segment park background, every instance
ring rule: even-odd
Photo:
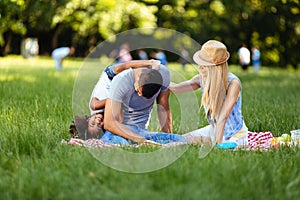
[[[298,199],[300,195],[300,148],[283,147],[265,152],[212,150],[205,159],[199,159],[199,147],[193,145],[175,162],[163,169],[147,173],[137,174],[121,172],[104,165],[94,158],[86,148],[80,148],[61,144],[62,139],[69,140],[68,129],[73,117],[72,106],[72,95],[74,84],[85,57],[100,43],[111,36],[133,28],[162,27],[181,32],[202,43],[208,39],[218,39],[226,43],[231,54],[230,70],[239,76],[243,85],[243,112],[247,126],[252,131],[271,131],[275,137],[300,127],[299,111],[300,107],[299,36],[299,4],[298,0],[266,1],[255,0],[249,1],[126,1],[37,1],[9,0],[0,2],[0,43],[2,56],[0,60],[0,92],[1,96],[0,133],[0,199],[168,199]],[[258,74],[253,73],[251,66],[245,74],[238,65],[236,52],[241,43],[246,43],[249,47],[256,45],[261,46],[263,65]],[[49,54],[55,47],[72,45],[77,47],[75,57],[65,59],[63,71],[55,71],[54,63]],[[37,38],[39,45],[39,55],[32,58],[25,58],[20,55],[22,40],[26,38]],[[190,63],[183,72],[179,63],[170,62],[168,67],[174,71],[179,72],[186,78],[190,78],[198,72]],[[180,113],[176,96],[171,95],[170,99],[175,132],[177,132]],[[200,128],[207,123],[201,111],[198,120]],[[169,54],[172,62],[178,59],[175,55]],[[103,56],[98,62],[109,62]],[[195,108],[187,107],[188,111],[194,112]],[[190,124],[186,124],[185,128],[189,130]],[[99,73],[104,66],[99,65]]]
[[[176,30],[189,36],[201,44],[210,39],[218,39],[226,44],[231,55],[231,62],[236,64],[237,60],[236,50],[244,43],[250,48],[255,45],[259,46],[262,53],[262,63],[266,66],[292,67],[296,69],[299,65],[300,33],[300,9],[298,0],[248,0],[244,1],[218,0],[199,0],[195,1],[187,0],[112,0],[108,1],[100,0],[62,0],[58,1],[48,0],[39,1],[29,0],[9,0],[0,2],[0,55],[4,56],[8,54],[20,54],[22,40],[26,38],[37,38],[39,45],[39,55],[50,55],[52,50],[57,47],[74,45],[76,49],[76,56],[85,57],[101,42],[121,32],[135,28],[159,27]],[[168,55],[169,60],[177,60],[176,56]]]

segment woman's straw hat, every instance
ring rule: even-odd
[[[226,46],[222,43],[218,41],[214,40],[210,40],[208,41],[202,45],[202,48],[193,55],[193,59],[198,65],[203,66],[216,66],[225,63],[229,59],[230,55],[228,51],[227,50]]]

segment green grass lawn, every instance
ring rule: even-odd
[[[153,172],[136,174],[117,171],[104,165],[92,156],[90,152],[84,148],[70,146],[61,144],[61,139],[68,139],[68,129],[74,115],[77,99],[74,99],[74,88],[80,88],[76,82],[83,60],[79,59],[73,60],[67,59],[61,72],[55,71],[53,60],[49,58],[24,59],[18,56],[11,56],[4,58],[0,58],[0,92],[1,96],[0,133],[0,199],[163,199],[298,199],[300,195],[300,149],[284,148],[266,152],[230,151],[214,149],[203,159],[198,159],[199,147],[190,147],[177,161],[166,167]],[[254,74],[251,67],[247,73],[243,73],[238,66],[232,65],[229,69],[241,78],[243,89],[243,112],[247,126],[252,131],[271,131],[275,137],[291,130],[300,128],[300,71],[263,67],[259,74]],[[179,133],[187,132],[207,124],[202,112],[196,106],[199,102],[199,92],[189,98],[171,95],[170,101],[173,117],[174,132]],[[172,74],[172,81],[176,82],[193,76],[197,72],[192,66],[188,66],[188,71],[182,72],[179,64],[171,63],[169,67]],[[157,129],[156,123],[152,122],[150,128]],[[104,67],[99,65],[99,75]],[[88,89],[85,96],[92,92]]]

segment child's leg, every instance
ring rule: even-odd
[[[111,133],[112,132],[107,131],[106,130],[104,134],[100,139],[101,141],[106,143],[113,144],[128,145],[129,145],[128,139],[127,141],[126,139],[122,137]]]

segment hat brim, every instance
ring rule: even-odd
[[[198,51],[194,53],[193,58],[194,62],[201,66],[216,66],[224,63],[227,62],[228,58],[229,60],[230,55],[228,51],[226,51],[226,55],[227,54],[225,59],[217,63],[214,63],[206,61],[200,58],[199,53],[200,55],[201,50],[198,50]]]

